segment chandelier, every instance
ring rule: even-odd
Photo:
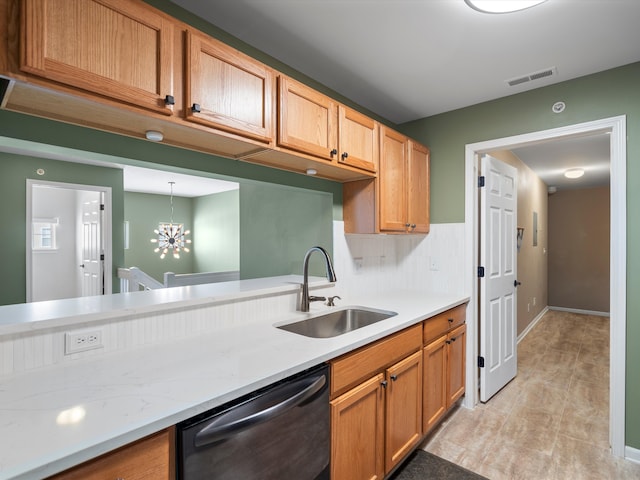
[[[191,232],[188,230],[184,230],[184,224],[174,224],[173,219],[174,208],[173,203],[173,186],[176,182],[168,182],[170,185],[171,196],[170,197],[170,219],[169,223],[160,223],[159,228],[154,230],[156,237],[149,240],[158,245],[154,250],[155,253],[160,253],[160,258],[164,259],[168,252],[172,250],[173,258],[180,259],[180,251],[189,252],[187,245],[193,242],[189,239],[184,238]]]

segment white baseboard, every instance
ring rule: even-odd
[[[609,312],[605,312],[586,310],[570,308],[551,306],[547,309],[552,310],[570,312],[572,313],[599,316],[603,316],[607,317],[611,316]]]
[[[625,457],[626,459],[636,463],[640,464],[640,450],[629,446],[625,446]]]
[[[520,342],[533,328],[547,312],[548,311],[550,307],[547,306],[535,317],[523,332],[519,335],[517,339],[517,343],[521,343]]]

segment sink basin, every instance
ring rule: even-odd
[[[325,338],[334,337],[378,322],[397,315],[396,312],[374,309],[363,307],[350,307],[332,311],[328,313],[311,317],[307,319],[288,324],[277,326],[277,328],[313,338]]]

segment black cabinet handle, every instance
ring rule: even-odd
[[[455,337],[451,339],[451,342],[455,342],[456,340],[456,338]]]
[[[390,377],[392,381],[396,381],[397,379],[397,375],[393,374],[395,375],[391,375]]]
[[[337,149],[332,149],[330,152],[330,156],[332,157],[336,155],[337,155],[338,151],[337,153]]]
[[[349,153],[346,152],[342,153],[341,158],[342,156],[342,160],[346,160],[344,159],[348,158],[348,154]]]
[[[381,382],[381,386],[384,388],[386,388],[388,383],[385,379],[384,381]]]
[[[412,224],[411,227],[413,229],[415,229],[417,225],[416,224]]]
[[[450,344],[452,342],[450,340],[446,340],[445,342],[446,344]]]
[[[194,103],[191,108],[192,112],[196,113],[200,113],[201,112],[201,108],[199,104],[195,103]]]
[[[453,318],[449,318],[448,321],[449,323],[453,323],[454,321],[454,319]]]
[[[168,105],[173,105],[175,104],[175,100],[174,96],[170,95],[166,95],[165,98],[165,104]]]

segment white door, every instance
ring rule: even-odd
[[[79,267],[80,280],[79,285],[80,289],[79,296],[103,295],[103,253],[102,228],[103,204],[101,192],[89,191],[78,191],[80,202],[80,221],[81,225],[79,243],[80,262]]]
[[[480,367],[480,400],[485,403],[517,374],[516,326],[517,322],[516,284],[517,276],[516,239],[517,217],[517,169],[485,154],[482,159],[481,170],[485,180],[485,186],[481,188],[480,225],[481,232],[480,247],[480,264],[484,269],[484,277],[480,277],[480,355],[484,360],[484,367]]]

